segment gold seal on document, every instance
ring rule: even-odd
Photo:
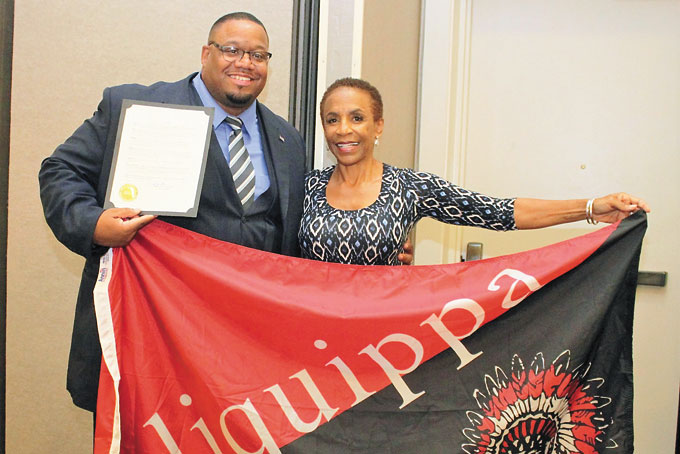
[[[119,194],[122,199],[126,201],[132,201],[136,199],[138,195],[138,190],[136,186],[131,184],[125,184],[119,189]]]

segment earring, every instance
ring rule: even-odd
[[[379,139],[377,136],[374,141],[374,144],[376,147],[379,146]]]

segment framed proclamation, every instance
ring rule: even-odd
[[[214,109],[200,106],[189,106],[137,101],[125,99],[122,103],[121,113],[104,208],[121,207],[139,209],[145,214],[193,217],[197,214],[211,134]]]

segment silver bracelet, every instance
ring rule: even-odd
[[[594,202],[595,198],[588,200],[587,204],[586,205],[586,210],[585,217],[588,224],[592,224],[593,225],[598,224],[599,221],[595,220],[593,217],[593,206]]]

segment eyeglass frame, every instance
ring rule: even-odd
[[[216,47],[221,53],[224,60],[228,62],[233,62],[242,60],[246,53],[248,54],[250,61],[254,64],[267,64],[272,57],[271,53],[266,51],[256,50],[247,51],[237,47],[233,46],[225,45],[221,45],[214,41],[210,41],[207,45],[212,45]],[[229,58],[225,52],[229,49],[238,51],[238,56],[234,55],[234,58]],[[266,55],[267,57],[266,59],[259,61],[255,58],[254,59],[252,53],[256,53]]]

